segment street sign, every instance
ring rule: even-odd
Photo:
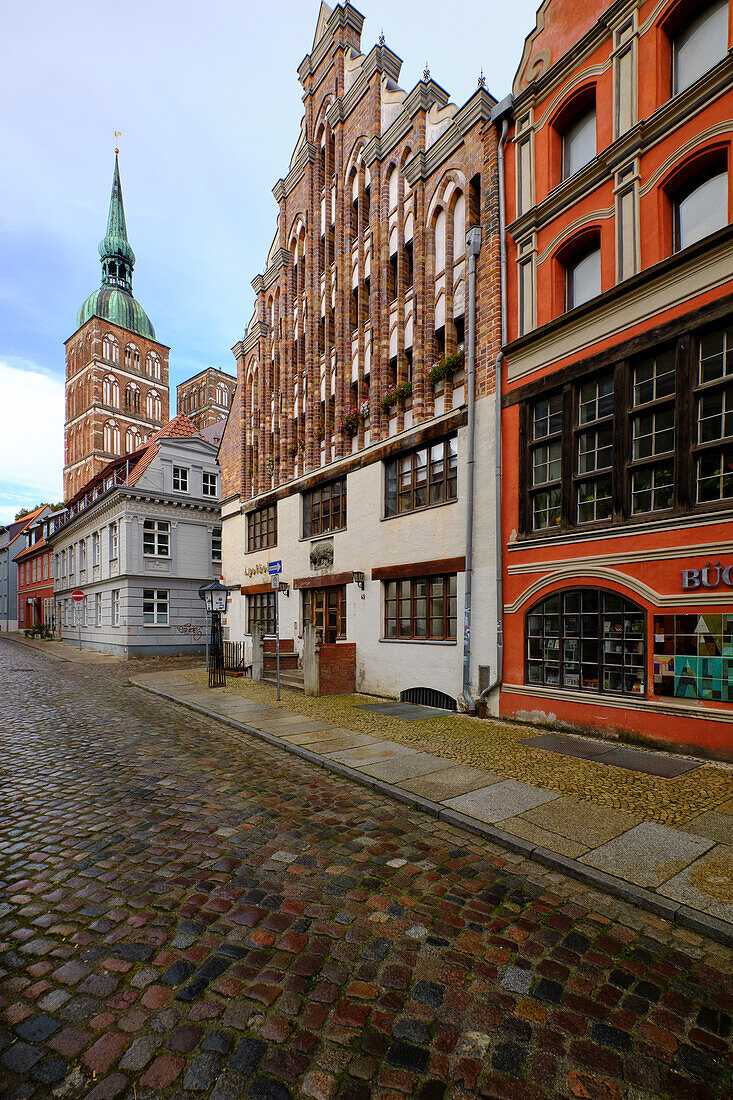
[[[282,561],[275,561],[268,563],[268,572],[270,575],[282,573]]]
[[[78,602],[82,602],[85,598],[85,594],[81,589],[77,589],[72,592],[71,597],[73,601]]]
[[[271,586],[273,590],[277,591],[279,588],[279,578],[278,574],[273,574],[271,577]]]

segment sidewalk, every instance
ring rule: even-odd
[[[38,639],[28,638],[23,634],[16,632],[0,632],[0,638],[17,643],[61,659],[82,662],[100,660],[121,659],[118,655],[92,650],[85,648],[80,650],[77,641],[69,641],[57,639]]]
[[[144,673],[133,680],[136,685],[263,738],[320,765],[538,861],[717,940],[733,945],[733,765],[634,749],[585,738],[550,735],[545,730],[448,714],[357,696],[312,699],[286,689],[279,705],[271,686],[242,679],[229,681],[225,689],[208,690],[204,671]]]

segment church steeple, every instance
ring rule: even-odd
[[[116,153],[113,180],[106,235],[99,245],[99,249],[103,271],[103,285],[119,287],[132,294],[132,273],[135,262],[135,256],[127,238],[127,234],[117,152]]]

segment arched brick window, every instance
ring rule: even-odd
[[[156,390],[151,390],[147,397],[146,409],[148,418],[155,420],[160,420],[162,408],[160,397]]]
[[[125,367],[130,370],[137,371],[140,369],[140,354],[138,348],[133,342],[125,346]]]
[[[104,430],[104,450],[108,453],[116,455],[120,454],[120,432],[119,427],[115,421],[111,420],[105,423]]]
[[[115,408],[119,408],[119,385],[117,379],[112,375],[106,375],[103,381],[103,404]]]
[[[127,411],[134,413],[140,413],[140,390],[136,383],[131,383],[126,387],[125,398],[125,407]]]
[[[161,376],[161,362],[159,357],[153,353],[149,353],[146,359],[146,370],[148,375],[156,380],[160,380]]]
[[[119,363],[119,346],[117,341],[113,335],[109,334],[104,334],[102,342],[102,356],[109,361],[115,363]]]

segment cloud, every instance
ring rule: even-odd
[[[64,423],[64,381],[32,363],[4,355],[0,360],[0,399],[3,411],[3,429],[0,433],[0,522],[7,522],[21,506],[29,507],[42,500],[57,501],[62,498],[63,427]]]

